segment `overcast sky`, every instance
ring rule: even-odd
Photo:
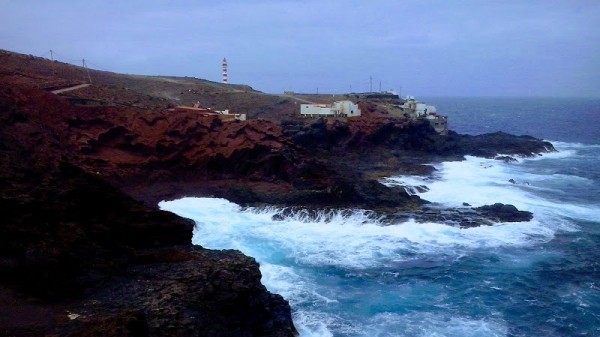
[[[0,48],[27,54],[50,57],[50,49],[58,60],[76,62],[84,57],[91,67],[123,73],[188,76],[220,81],[222,57],[228,58],[230,83],[248,84],[261,91],[279,93],[288,90],[299,92],[357,92],[369,90],[371,76],[373,90],[392,89],[405,95],[432,96],[600,96],[600,0],[532,1],[528,0],[483,1],[413,0],[330,1],[324,0],[171,1],[163,0],[116,1],[97,0],[0,0]]]

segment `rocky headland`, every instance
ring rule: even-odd
[[[499,133],[476,136],[436,134],[428,122],[391,118],[362,102],[366,112],[363,117],[345,120],[306,120],[293,117],[297,105],[288,98],[265,95],[242,86],[224,86],[195,79],[130,77],[103,72],[91,72],[96,82],[78,93],[52,94],[49,89],[81,83],[83,69],[24,55],[0,52],[0,202],[3,218],[0,228],[0,334],[12,336],[58,335],[63,336],[295,336],[288,303],[281,296],[269,293],[262,284],[257,262],[235,251],[214,251],[191,245],[193,222],[157,209],[158,201],[186,196],[220,196],[243,205],[272,205],[308,208],[367,208],[398,220],[405,216],[442,219],[451,225],[469,226],[501,221],[525,221],[531,216],[506,205],[441,211],[400,187],[387,187],[379,179],[394,174],[430,174],[434,169],[427,163],[443,160],[460,160],[466,155],[496,158],[499,153],[530,156],[554,150],[551,144],[531,137]],[[187,112],[174,112],[166,109],[186,99],[210,102],[219,108],[223,101],[251,112],[252,120],[228,122]],[[498,157],[509,162],[512,157]]]

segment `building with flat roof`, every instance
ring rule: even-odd
[[[336,101],[330,105],[326,104],[300,104],[300,115],[304,117],[354,117],[361,116],[361,111],[358,105],[348,100],[343,101]]]

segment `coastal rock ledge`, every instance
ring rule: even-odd
[[[31,166],[18,157],[12,157],[12,169],[3,166],[0,175],[4,185],[0,199],[3,221],[0,232],[0,336],[263,336],[284,337],[296,335],[288,303],[280,296],[269,293],[262,284],[258,263],[237,251],[214,251],[191,245],[193,223],[168,212],[148,208],[100,179],[66,163],[55,166],[46,161],[42,167]],[[7,174],[16,177],[14,170],[24,172],[23,179],[5,180]],[[40,178],[38,186],[24,185],[24,181]]]

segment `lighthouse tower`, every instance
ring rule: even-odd
[[[224,84],[228,84],[228,75],[227,70],[228,66],[226,58],[223,58],[222,65],[222,81]]]

